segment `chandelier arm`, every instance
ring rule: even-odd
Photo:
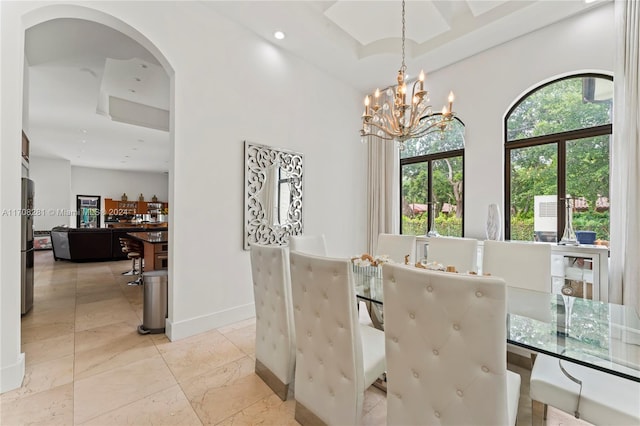
[[[372,126],[380,130],[384,133],[389,135],[390,136],[394,137],[397,136],[397,132],[391,133],[390,134],[389,129],[388,127],[384,127],[376,123],[370,123],[370,126]]]
[[[369,136],[371,136],[376,137],[385,140],[390,140],[392,141],[396,139],[393,137],[385,136],[381,136],[377,134],[368,132],[365,132],[360,135],[364,137]]]
[[[419,104],[412,104],[410,119],[411,126],[412,128],[420,125],[419,124],[420,117],[424,109],[420,107]]]
[[[419,122],[422,118],[432,116],[432,106],[430,105],[424,105],[418,112],[418,120]]]
[[[388,111],[384,112],[384,108],[378,113],[378,117],[379,117],[381,121],[385,122],[396,131],[399,131],[396,121],[393,115],[394,107],[390,100],[384,101],[387,106],[387,110]]]
[[[394,105],[390,99],[388,99],[384,101],[384,103],[381,109],[376,112],[377,115],[381,116],[385,114],[386,114],[390,114],[394,109]],[[388,106],[387,107],[387,112],[385,113],[384,110],[384,105]]]
[[[399,124],[391,115],[386,115],[381,121],[381,123],[384,127],[381,129],[389,134],[396,135],[400,135],[401,133],[400,129]]]
[[[432,107],[429,105],[423,105],[421,108],[419,105],[414,108],[412,108],[411,115],[411,120],[410,120],[412,127],[419,127],[420,125],[420,121],[424,115],[429,115],[424,113]]]
[[[448,119],[444,119],[437,121],[426,127],[418,129],[420,130],[419,132],[417,128],[414,132],[411,132],[412,136],[417,138],[418,137],[423,136],[430,133],[434,131],[442,131],[441,125],[442,127],[443,123],[446,126],[450,120]]]

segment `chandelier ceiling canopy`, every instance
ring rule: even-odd
[[[413,84],[411,94],[408,93],[406,79],[405,50],[405,1],[402,0],[402,62],[397,77],[397,86],[387,88],[384,96],[377,88],[372,101],[371,96],[365,96],[365,110],[362,117],[362,128],[360,132],[363,141],[370,136],[375,136],[385,140],[397,141],[402,149],[406,140],[421,137],[436,131],[444,132],[455,115],[453,108],[454,95],[451,91],[448,98],[448,106],[444,106],[441,112],[433,113],[429,100],[428,92],[424,90],[425,73],[421,71],[419,77]]]

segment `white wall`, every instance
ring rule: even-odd
[[[101,210],[105,213],[104,198],[121,199],[122,194],[126,193],[129,200],[136,201],[142,192],[145,201],[150,201],[155,194],[159,201],[168,201],[168,174],[162,173],[127,171],[71,166],[71,187],[70,206],[72,210],[76,209],[76,195],[101,195]],[[76,226],[75,217],[71,226]],[[104,227],[104,216],[100,223]]]
[[[127,194],[129,200],[137,200],[140,194],[144,195],[145,201],[151,201],[153,194],[157,196],[159,201],[168,201],[168,174],[163,173],[143,172],[103,169],[71,166],[71,201],[75,207],[75,195],[99,195],[104,198],[120,199],[123,193]]]
[[[0,66],[0,151],[0,208],[5,209],[20,209],[21,175],[21,149],[23,70],[15,64],[23,64],[24,34],[20,21],[16,16],[9,12],[13,5],[2,2],[0,6],[0,52],[2,52],[2,62]],[[20,217],[13,215],[0,215],[0,393],[20,386],[25,372],[24,354],[20,352],[20,221]]]
[[[35,183],[35,190],[34,207],[39,212],[34,218],[34,230],[49,230],[57,225],[70,225],[70,217],[61,212],[68,211],[71,203],[70,191],[71,185],[71,170],[70,161],[63,159],[56,159],[31,156],[29,165],[30,177]]]
[[[130,10],[137,15],[126,14],[130,22],[153,40],[176,68],[175,79],[174,187],[171,218],[173,250],[170,254],[172,279],[170,283],[173,300],[170,308],[168,333],[173,339],[201,331],[254,314],[248,254],[242,250],[243,190],[243,140],[291,149],[305,154],[304,210],[305,230],[310,233],[325,232],[334,254],[347,255],[364,249],[365,164],[367,151],[358,141],[361,95],[354,90],[212,12],[206,4],[198,3],[183,7],[163,3],[156,11],[155,19],[149,20],[149,11]],[[163,22],[170,22],[182,31],[168,31]],[[110,7],[122,9],[127,6],[114,2]]]
[[[450,89],[457,95],[454,109],[466,124],[465,171],[465,236],[485,239],[485,226],[489,204],[497,203],[504,214],[504,135],[503,122],[507,111],[516,100],[538,83],[558,76],[581,71],[603,71],[612,74],[615,48],[615,36],[613,2],[568,20],[555,24],[429,74],[426,84],[435,106],[443,104]]]
[[[76,212],[76,195],[101,195],[102,207],[104,212],[104,198],[120,199],[123,193],[127,193],[130,200],[137,200],[140,193],[145,196],[145,200],[150,201],[154,194],[161,201],[168,201],[168,175],[164,173],[142,172],[115,170],[71,166],[70,161],[63,159],[56,159],[32,156],[29,165],[30,178],[35,182],[36,188],[35,207],[39,213],[34,219],[35,230],[49,230],[53,227],[61,225],[76,226],[76,216],[65,212]]]
[[[161,63],[170,64],[172,111],[171,135],[173,155],[169,179],[169,201],[171,205],[170,240],[170,308],[167,331],[171,339],[180,338],[254,315],[248,252],[242,250],[243,187],[243,140],[296,150],[305,154],[304,209],[305,231],[309,233],[325,233],[331,254],[345,256],[365,250],[365,176],[366,148],[359,143],[358,133],[361,110],[361,95],[351,88],[218,15],[202,2],[146,2],[144,8],[130,2],[77,2],[115,16],[121,23],[90,11],[63,4],[36,10],[43,3],[27,2],[2,2],[2,63],[1,67],[2,127],[0,199],[3,205],[17,202],[20,171],[18,145],[6,142],[20,134],[22,93],[21,70],[14,65],[23,63],[23,25],[31,25],[47,18],[66,16],[89,17],[125,32],[148,48],[162,53]],[[18,221],[12,217],[0,220],[2,296],[2,368],[20,372],[13,365],[20,365],[19,324]],[[2,383],[2,390],[17,386],[15,381]]]

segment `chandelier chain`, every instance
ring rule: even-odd
[[[405,22],[405,0],[403,0],[402,3],[402,64],[401,69],[403,73],[406,71],[405,58],[405,31],[406,27]]]

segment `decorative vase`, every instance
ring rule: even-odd
[[[152,198],[152,202],[157,202],[158,200],[157,196],[154,194]]]
[[[141,193],[139,197],[139,201],[142,202],[144,201],[144,197],[142,193]]]
[[[563,235],[561,239],[558,243],[560,245],[579,245],[575,232],[572,225],[573,207],[573,200],[569,195],[565,199],[565,225]]]
[[[431,212],[429,223],[429,228],[427,234],[428,237],[439,237],[440,235],[437,229],[436,228],[436,224],[435,219],[438,211],[437,208],[437,202],[432,202],[428,204],[430,204],[430,208]]]
[[[127,195],[125,194],[127,193],[123,193],[121,197],[121,201],[127,201],[128,199]]]
[[[488,213],[486,225],[486,238],[489,240],[496,240],[496,241],[501,239],[501,219],[500,212],[499,208],[497,204],[490,204],[488,208]]]

